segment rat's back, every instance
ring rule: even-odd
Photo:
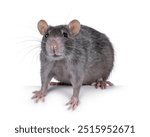
[[[85,49],[86,55],[86,59],[87,59],[86,63],[85,72],[84,84],[89,84],[95,81],[100,80],[106,81],[113,67],[114,57],[114,52],[113,47],[110,41],[106,35],[102,33],[101,33],[94,29],[87,26],[81,25],[81,28],[79,36],[77,37],[77,41],[78,41],[82,40],[81,45],[76,45],[79,46]]]

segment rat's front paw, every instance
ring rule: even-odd
[[[72,97],[71,100],[65,105],[69,105],[68,109],[71,110],[69,109],[75,110],[79,103],[79,99],[76,97]]]
[[[44,92],[40,90],[41,91],[35,91],[33,92],[34,94],[32,98],[30,99],[35,99],[36,104],[39,100],[42,100],[44,103],[45,100],[44,99],[46,95],[46,92]]]

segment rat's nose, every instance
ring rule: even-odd
[[[57,46],[55,45],[51,45],[51,49],[53,50],[57,50]]]
[[[55,54],[58,49],[58,45],[56,41],[54,40],[52,40],[50,46],[51,49]]]

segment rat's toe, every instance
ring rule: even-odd
[[[114,84],[109,81],[98,81],[91,84],[95,86],[95,88],[97,88],[105,89],[109,86],[114,86],[112,85]]]
[[[35,99],[36,104],[40,99],[43,103],[45,100],[44,99],[46,95],[46,93],[42,91],[36,91],[32,92],[34,93],[33,97],[30,99]]]
[[[79,99],[75,97],[72,97],[70,101],[67,103],[65,104],[70,106],[68,107],[69,111],[70,109],[75,110],[77,107],[79,103]]]
[[[106,81],[106,84],[109,86],[113,86],[114,84],[109,81]]]

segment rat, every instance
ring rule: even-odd
[[[109,39],[106,35],[92,28],[85,25],[80,24],[79,20],[74,19],[67,25],[49,26],[45,20],[40,20],[37,25],[38,30],[42,36],[41,47],[40,57],[41,69],[40,73],[41,77],[41,90],[33,92],[34,94],[32,98],[37,102],[40,100],[44,101],[44,99],[47,94],[49,83],[53,77],[60,82],[60,85],[72,85],[73,89],[73,94],[70,100],[66,105],[69,105],[69,109],[73,110],[78,106],[79,102],[79,95],[80,89],[82,85],[95,85],[96,88],[104,89],[109,86],[114,86],[111,82],[107,80],[112,70],[114,62],[114,50],[112,44]],[[51,85],[58,85],[54,82],[51,82]]]

